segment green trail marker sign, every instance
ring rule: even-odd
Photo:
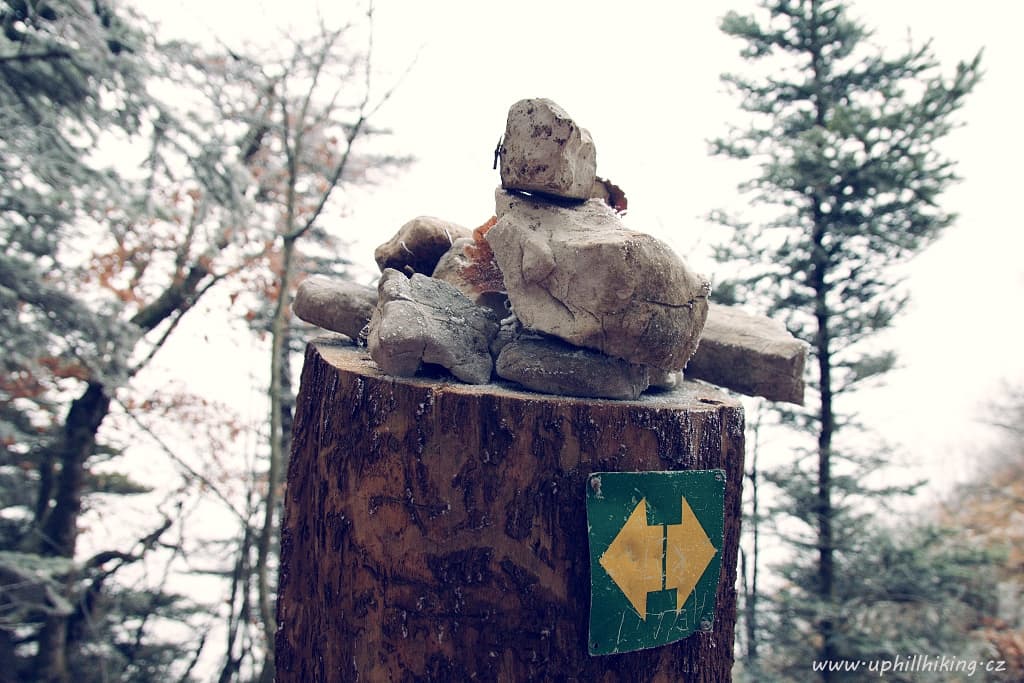
[[[678,641],[698,630],[711,630],[720,571],[723,528],[725,470],[695,470],[659,472],[596,472],[589,477],[586,494],[591,576],[591,605],[589,631],[590,655],[604,655],[650,648]]]

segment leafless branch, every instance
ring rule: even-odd
[[[238,519],[247,524],[247,518],[235,508],[231,502],[212,481],[186,463],[157,435],[132,411],[128,409],[120,399],[115,399],[125,413],[143,432],[149,436],[164,453],[170,459],[188,474],[188,476],[198,481],[210,490]]]
[[[170,518],[165,517],[163,523],[155,530],[137,541],[135,545],[141,545],[139,552],[109,551],[104,551],[94,555],[83,563],[84,568],[99,568],[106,563],[116,560],[121,562],[113,569],[104,571],[104,577],[108,576],[115,572],[123,566],[140,560],[155,544],[173,523]]]
[[[172,314],[171,320],[168,326],[151,348],[145,357],[129,370],[129,377],[133,377],[153,359],[157,352],[161,349],[187,312],[206,292],[223,279],[235,271],[234,270],[215,275],[195,292],[192,301]]]

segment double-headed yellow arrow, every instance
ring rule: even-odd
[[[682,608],[717,551],[684,496],[681,500],[682,519],[680,524],[648,526],[646,498],[641,499],[602,557],[598,561],[634,607],[642,620],[646,620],[647,593],[675,588],[677,592],[677,613]]]

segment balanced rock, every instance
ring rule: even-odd
[[[686,368],[688,377],[704,380],[744,394],[803,405],[804,387],[803,375],[808,345],[790,335],[784,325],[769,318],[748,314],[736,308],[711,304],[699,347]]]
[[[296,316],[305,321],[324,329],[344,334],[355,340],[368,323],[376,305],[378,296],[376,288],[343,280],[333,280],[323,276],[311,276],[303,281],[299,286],[291,308]]]
[[[427,216],[421,216],[406,222],[391,239],[377,248],[374,253],[375,260],[382,271],[388,268],[392,268],[408,273],[413,272],[430,275],[443,254],[448,251],[457,239],[471,236],[471,231],[466,228],[438,218]]]
[[[490,382],[493,366],[489,346],[498,329],[497,317],[489,310],[476,305],[450,284],[417,273],[408,278],[396,269],[385,269],[378,287],[378,302],[369,325],[367,343],[371,357],[385,373],[398,376],[413,376],[424,362],[441,365],[462,381],[475,384]]]
[[[682,369],[695,350],[707,313],[708,281],[691,271],[667,245],[652,236],[627,229],[613,210],[601,200],[593,199],[571,208],[498,189],[496,194],[497,222],[486,234],[503,276],[514,313],[526,328],[555,336],[575,345],[589,348],[633,362],[667,370]]]
[[[509,111],[500,154],[500,172],[502,188],[542,193],[573,199],[587,199],[590,195],[596,172],[596,151],[590,133],[576,124],[561,107],[550,100],[541,98],[522,100],[513,104]]]
[[[590,350],[572,346],[558,340],[549,338],[519,338],[502,345],[495,367],[496,374],[504,379],[516,382],[534,391],[571,396],[634,400],[649,386],[649,373],[646,367]]]

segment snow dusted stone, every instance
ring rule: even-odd
[[[393,268],[406,273],[414,272],[429,275],[433,272],[440,257],[448,251],[457,239],[471,236],[471,230],[454,223],[430,216],[421,216],[406,222],[389,241],[377,247],[374,253],[375,260],[382,271],[388,268]]]
[[[439,260],[433,272],[432,277],[449,283],[454,286],[476,304],[490,308],[502,318],[508,315],[508,296],[502,291],[480,290],[466,275],[468,269],[471,265],[471,260],[466,254],[466,248],[475,244],[472,237],[457,239],[452,246]]]
[[[369,321],[377,302],[377,289],[345,280],[333,280],[323,276],[311,276],[303,281],[299,286],[291,308],[296,316],[305,321],[324,329],[344,334],[355,340]]]
[[[552,338],[531,338],[521,337],[503,345],[496,361],[496,374],[502,378],[516,382],[533,391],[570,396],[632,400],[637,398],[649,385],[649,373],[645,366],[635,364],[594,351],[573,346]]]
[[[703,380],[744,394],[803,405],[804,387],[803,375],[808,345],[790,335],[784,325],[767,317],[751,315],[732,307],[711,304],[699,347],[685,370],[689,377]]]
[[[612,209],[596,198],[571,208],[498,189],[496,194],[497,222],[486,234],[503,276],[514,313],[526,328],[555,336],[575,345],[589,348],[633,362],[671,371],[683,368],[695,350],[707,313],[708,281],[690,270],[669,247],[652,236],[627,229]]]
[[[497,317],[490,311],[476,305],[450,284],[417,273],[408,278],[396,269],[385,269],[378,287],[378,303],[370,322],[367,343],[371,357],[385,373],[400,376],[414,376],[424,362],[444,366],[457,378],[468,383],[479,384],[490,382],[493,366],[489,346],[498,329]]]
[[[465,248],[474,242],[472,237],[463,237],[454,241],[450,248],[439,258],[431,277],[448,282],[464,293],[470,292],[470,287],[461,272],[469,265],[469,260],[465,253]]]
[[[590,133],[576,124],[561,107],[549,99],[524,99],[513,104],[509,111],[501,151],[500,175],[503,188],[542,193],[573,199],[587,199],[590,195],[596,172],[596,151]]]

